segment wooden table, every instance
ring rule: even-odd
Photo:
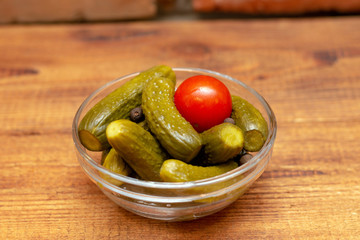
[[[74,25],[20,25],[0,27],[0,121],[2,142],[0,172],[0,239],[249,239],[360,239],[360,30],[360,17],[337,17],[278,19],[257,19],[178,21],[151,21]],[[271,162],[262,176],[243,197],[221,212],[195,221],[171,223],[147,219],[128,212],[107,199],[82,171],[76,159],[71,134],[72,120],[77,109],[86,96],[101,85],[122,75],[163,63],[172,66],[207,68],[236,77],[259,91],[271,105],[277,117],[278,133]]]

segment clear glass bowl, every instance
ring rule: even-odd
[[[238,95],[247,100],[260,110],[268,123],[269,131],[269,136],[262,149],[248,162],[231,171],[215,177],[197,181],[180,183],[156,182],[142,180],[117,174],[101,166],[101,152],[92,152],[84,148],[80,142],[78,134],[78,124],[87,111],[105,96],[138,74],[134,73],[119,78],[104,85],[91,94],[81,105],[76,114],[73,121],[72,131],[73,139],[78,160],[85,173],[99,188],[107,197],[123,208],[136,214],[149,218],[168,221],[182,221],[195,219],[212,214],[226,207],[243,195],[252,184],[263,172],[271,157],[277,129],[275,116],[265,99],[254,90],[242,82],[226,75],[208,70],[192,68],[172,68],[176,74],[178,85],[187,78],[199,74],[212,76],[222,81],[228,88],[233,95]],[[123,183],[119,186],[112,183]]]

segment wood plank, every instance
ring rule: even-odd
[[[360,33],[356,28],[360,23],[359,16],[346,18],[223,20],[164,22],[131,22],[114,24],[5,26],[0,28],[0,133],[5,145],[0,155],[0,239],[210,239],[357,239],[360,234],[360,177],[359,147],[360,127]],[[272,160],[262,176],[243,197],[219,213],[192,222],[168,223],[147,219],[130,213],[111,202],[85,175],[77,162],[71,137],[71,124],[78,107],[89,94],[101,85],[120,76],[161,63],[178,66],[206,68],[236,77],[259,91],[271,105],[277,117],[278,129]]]
[[[0,3],[0,23],[6,24],[19,23],[43,23],[66,22],[93,21],[125,20],[144,19],[148,19],[155,16],[157,12],[157,3],[153,0],[139,0],[135,1],[121,0],[108,0],[104,1],[96,0],[77,1],[67,0],[58,1],[54,0],[19,0],[15,1],[11,0],[2,0]]]

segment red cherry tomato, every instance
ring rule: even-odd
[[[192,124],[192,125],[198,132],[202,132],[210,128],[223,122],[225,118],[230,117],[232,110],[232,102],[230,93],[227,87],[219,80],[213,77],[202,75],[198,75],[189,78],[182,82],[175,92],[174,99],[175,104],[178,110],[183,117]]]

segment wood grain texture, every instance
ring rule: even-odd
[[[64,0],[60,1],[54,0],[0,0],[0,23],[14,23],[65,22],[93,21],[125,20],[150,18],[155,16],[157,12],[157,6],[154,0],[139,0],[135,1],[121,0],[108,0],[104,1],[98,0],[88,0],[80,1]]]
[[[152,22],[132,22],[113,24],[77,25],[53,25],[5,26],[0,28],[0,122],[3,147],[0,156],[0,239],[209,239],[360,239],[360,146],[360,46],[359,17],[339,18],[242,20],[228,20]],[[122,75],[145,69],[161,63],[179,67],[197,67],[210,69],[234,76],[259,91],[271,105],[277,117],[278,129],[272,160],[264,173],[245,195],[223,211],[192,222],[168,223],[142,218],[118,207],[104,196],[98,188],[85,176],[77,162],[71,137],[71,124],[78,107],[86,96],[101,85]]]

